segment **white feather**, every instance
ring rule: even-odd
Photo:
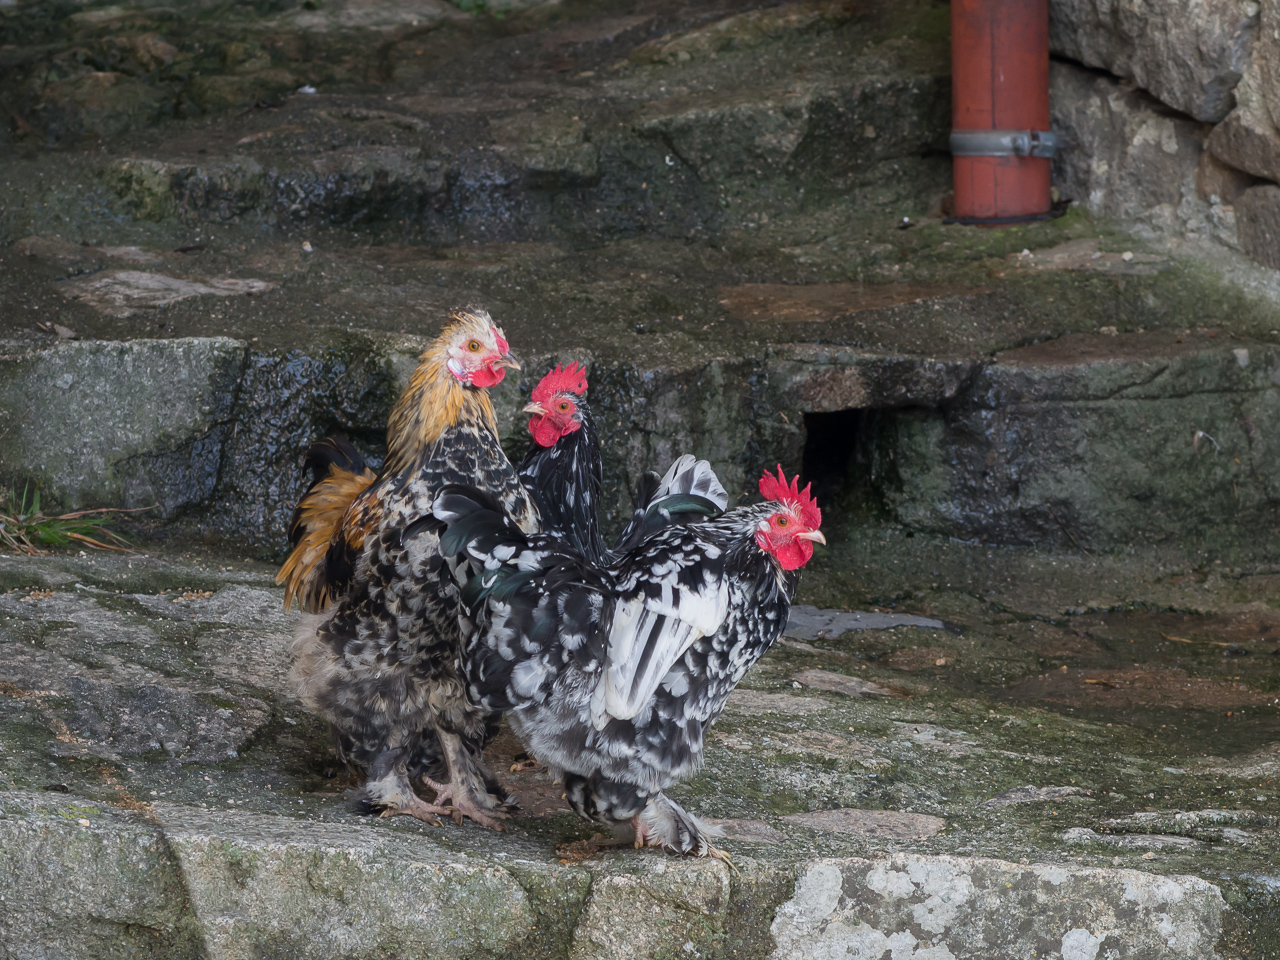
[[[704,460],[697,460],[691,455],[685,454],[672,463],[652,499],[656,501],[675,494],[689,494],[703,497],[715,503],[719,509],[724,510],[728,503],[728,495],[708,462]]]
[[[699,638],[717,633],[728,613],[728,585],[722,581],[707,583],[697,592],[665,582],[660,597],[645,601],[639,597],[617,605],[609,638],[608,665],[603,682],[603,702],[598,706],[608,717],[597,715],[597,706],[593,702],[593,718],[600,730],[608,718],[632,719],[646,706],[670,669]]]
[[[512,686],[518,695],[527,698],[533,698],[549,673],[547,667],[540,659],[531,659],[517,663],[512,672]]]

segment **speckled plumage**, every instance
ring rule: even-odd
[[[648,842],[706,855],[715,832],[676,805],[663,791],[696,772],[702,763],[704,737],[735,685],[783,631],[799,571],[786,571],[756,543],[760,523],[779,509],[772,501],[737,509],[713,520],[663,529],[605,566],[590,564],[572,544],[546,535],[525,536],[484,495],[450,487],[436,502],[435,513],[447,526],[441,551],[469,555],[484,571],[463,589],[463,605],[472,610],[478,629],[464,648],[463,662],[474,703],[505,712],[531,753],[565,778],[568,798],[581,815],[610,824],[634,820]]]
[[[388,461],[380,476],[351,503],[341,526],[333,535],[327,566],[343,568],[346,579],[335,586],[336,603],[300,622],[293,648],[292,683],[302,702],[332,723],[340,756],[367,777],[357,799],[367,807],[408,813],[418,802],[410,781],[425,772],[438,780],[442,760],[452,781],[490,811],[501,803],[479,763],[479,749],[496,728],[497,717],[469,702],[456,662],[462,636],[457,610],[458,584],[470,571],[444,559],[439,552],[439,526],[430,513],[437,492],[448,483],[469,483],[489,492],[525,531],[538,529],[537,512],[499,445],[493,412],[485,390],[459,381],[446,367],[445,341],[471,329],[492,329],[487,315],[464,315],[428,351],[391,418]]]

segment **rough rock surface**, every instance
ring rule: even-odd
[[[1262,601],[1274,591],[1274,573],[1217,567],[1204,579],[1174,555],[1103,559],[986,548],[869,525],[813,560],[802,594],[832,620],[831,605],[913,610],[920,621],[778,644],[749,675],[710,734],[705,771],[677,791],[682,803],[722,825],[735,866],[615,848],[596,854],[582,842],[593,829],[575,818],[541,771],[506,772],[519,743],[504,733],[489,757],[522,805],[509,833],[357,817],[347,809],[326,731],[288,696],[283,683],[290,624],[267,566],[227,558],[167,555],[0,557],[0,940],[12,956],[256,957],[268,953],[310,958],[436,955],[525,958],[877,956],[888,951],[925,959],[1018,955],[1254,958],[1280,946],[1280,898],[1276,895],[1277,801],[1265,745],[1274,740],[1278,621]],[[116,686],[143,677],[160,699],[211,697],[224,727],[197,711],[119,713],[114,744],[77,722],[77,677]],[[146,743],[159,719],[185,747]],[[244,729],[234,757],[221,752],[230,728]],[[850,696],[853,686],[882,688],[878,696]]]
[[[184,338],[162,341],[60,343],[42,348],[7,343],[0,371],[0,468],[10,482],[34,481],[69,509],[105,506],[143,507],[157,504],[165,517],[209,499],[217,481],[245,356],[245,344],[229,338]]]
[[[1223,197],[1215,203],[1199,194],[1197,176],[1209,127],[1171,109],[1140,90],[1072,64],[1053,62],[1050,70],[1052,125],[1068,146],[1054,160],[1054,180],[1062,196],[1084,205],[1093,215],[1127,221],[1148,236],[1211,235],[1234,246],[1234,222],[1229,211],[1223,211]]]
[[[1243,191],[1236,201],[1236,213],[1241,249],[1260,263],[1273,269],[1280,269],[1280,185],[1258,185]]]
[[[1223,902],[1216,886],[1194,877],[1164,878],[1123,871],[1069,868],[1053,865],[1018,866],[1007,862],[898,854],[884,862],[826,860],[805,866],[792,899],[780,906],[771,930],[777,942],[776,959],[786,960],[839,955],[870,956],[891,952],[921,960],[983,960],[994,955],[1031,955],[1070,958],[1097,957],[1103,948],[1117,956],[1215,958]]]
[[[1271,180],[1280,180],[1280,133],[1268,109],[1267,96],[1262,85],[1259,69],[1256,65],[1245,76],[1237,90],[1238,105],[1223,122],[1215,126],[1207,141],[1207,147],[1222,161],[1248,173]]]
[[[1232,92],[1246,69],[1259,27],[1259,3],[1248,0],[1130,0],[1116,3],[1106,0],[1052,0],[1050,6],[1050,47],[1054,53],[1131,80],[1169,106],[1202,121],[1219,122],[1232,109]]]
[[[976,373],[970,391],[942,412],[898,418],[880,470],[895,473],[900,487],[888,496],[901,517],[921,526],[994,541],[1031,543],[1054,539],[1088,548],[1114,539],[1122,528],[1146,543],[1205,537],[1226,521],[1250,527],[1271,522],[1274,499],[1270,469],[1254,467],[1280,429],[1276,420],[1280,355],[1264,344],[1224,343],[1215,334],[1135,334],[1075,336],[1002,353]]]

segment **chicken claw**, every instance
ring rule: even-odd
[[[514,762],[510,765],[509,772],[514,773],[530,770],[539,769],[541,766],[537,759],[527,754],[519,754],[514,758]]]
[[[449,800],[454,805],[450,808],[441,808],[441,812],[450,815],[460,826],[464,816],[481,825],[500,832],[507,828],[499,820],[509,819],[509,814],[499,809],[483,810],[465,788],[453,783],[443,784],[424,776],[422,781],[436,792],[435,804],[439,805]]]
[[[652,846],[698,857],[706,857],[731,863],[729,854],[713,845],[711,839],[722,835],[721,828],[690,814],[660,791],[654,796],[643,810],[628,821],[635,832],[634,847]]]
[[[411,793],[410,798],[404,803],[400,805],[387,805],[380,814],[380,818],[388,818],[401,815],[410,816],[436,827],[444,826],[439,815],[450,815],[451,811],[447,808],[427,803]]]

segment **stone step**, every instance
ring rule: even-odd
[[[404,97],[305,96],[291,99],[268,121],[254,116],[203,134],[198,141],[166,143],[145,159],[118,159],[102,167],[101,176],[122,210],[145,219],[181,218],[188,223],[250,219],[295,229],[317,224],[369,229],[434,243],[563,239],[590,243],[595,237],[643,234],[684,237],[713,234],[763,209],[776,214],[857,190],[865,206],[905,200],[927,183],[926,206],[943,187],[950,168],[934,142],[945,127],[948,88],[944,77],[916,74],[877,62],[874,70],[847,70],[838,56],[817,59],[804,82],[763,76],[746,85],[726,67],[697,79],[684,78],[667,96],[623,81],[532,95],[522,87],[450,103],[419,93]],[[842,145],[862,141],[866,148],[848,152]]]
[[[0,890],[5,909],[0,929],[8,943],[82,957],[104,956],[250,958],[269,951],[298,958],[432,956],[646,960],[656,956],[749,957],[803,960],[817,956],[877,956],[889,952],[923,960],[988,960],[991,956],[1215,958],[1228,908],[1218,887],[1200,877],[1125,869],[903,852],[873,857],[788,857],[776,864],[747,854],[728,864],[622,852],[601,863],[566,865],[518,841],[503,844],[504,852],[464,853],[452,845],[367,827],[159,803],[135,812],[72,797],[9,790],[0,794],[0,831],[7,863]]]
[[[279,48],[302,42],[289,15],[268,26],[205,24],[211,35],[198,41],[170,21],[164,42],[124,19],[87,25],[72,18],[61,39],[83,59],[105,58],[118,68],[48,83],[40,69],[59,56],[56,39],[20,67],[30,78],[14,94],[28,102],[39,91],[28,126],[44,126],[59,140],[73,138],[77,126],[117,135],[165,112],[155,101],[176,95],[175,66],[142,72],[137,59],[160,42],[186,67],[172,112],[188,115],[87,157],[85,172],[101,182],[91,201],[105,214],[196,223],[246,220],[291,228],[334,224],[435,243],[560,239],[582,242],[640,234],[686,237],[715,233],[761,211],[799,210],[856,192],[865,208],[908,200],[927,209],[945,189],[949,85],[946,44],[938,36],[916,37],[915,21],[941,16],[927,2],[905,5],[804,2],[744,11],[705,1],[681,8],[602,17],[598,11],[516,17],[506,26],[434,3],[420,26],[387,24],[380,38],[359,27],[360,8],[311,33],[346,52],[302,51],[288,64]],[[381,47],[382,68],[301,88],[306,72],[371,57],[370,42]],[[41,217],[42,197],[18,193],[5,204],[8,219]]]
[[[747,493],[760,468],[779,462],[832,471],[835,492],[853,467],[895,519],[909,528],[984,541],[1104,549],[1133,542],[1173,542],[1215,550],[1250,549],[1262,531],[1277,530],[1274,486],[1280,357],[1274,344],[1222,330],[1191,329],[1069,334],[1043,343],[986,353],[955,349],[907,351],[790,340],[796,326],[896,325],[898,335],[945,315],[954,329],[963,317],[989,315],[1004,296],[945,286],[884,285],[868,294],[864,284],[720,287],[720,304],[683,309],[726,311],[725,326],[754,330],[752,341],[701,343],[696,330],[636,334],[621,322],[559,337],[533,319],[500,320],[526,366],[493,393],[511,457],[523,454],[522,397],[556,361],[586,360],[606,457],[606,510],[611,524],[630,513],[629,491],[642,473],[689,451],[710,460],[732,493]],[[0,465],[12,483],[34,482],[66,509],[103,506],[156,507],[153,518],[169,528],[229,534],[268,554],[278,550],[303,481],[297,466],[308,443],[333,431],[352,436],[378,463],[387,415],[427,337],[323,327],[266,345],[244,337],[61,341],[25,334],[8,342],[0,361]],[[100,271],[59,285],[115,283],[114,293],[143,278],[140,296],[152,290],[157,273]],[[734,319],[757,309],[772,319],[769,326]],[[309,293],[295,288],[286,295],[301,307]]]
[[[994,956],[1260,958],[1279,944],[1274,724],[1267,711],[1276,658],[1259,655],[1224,661],[1213,644],[1231,641],[1262,655],[1280,622],[1259,610],[1275,576],[1240,570],[1206,581],[1135,557],[1114,561],[999,551],[880,529],[874,546],[810,565],[804,595],[848,606],[875,596],[914,596],[903,614],[851,615],[814,609],[752,671],[709,736],[706,769],[676,793],[683,805],[722,824],[733,865],[617,848],[593,855],[583,842],[594,828],[577,820],[541,771],[507,772],[520,744],[504,732],[487,755],[522,807],[508,832],[358,817],[347,810],[325,729],[289,696],[285,679],[292,623],[267,565],[210,555],[0,557],[0,942],[38,955],[250,958],[266,952],[312,958],[409,956],[803,958],[828,955],[987,958]],[[1126,704],[1162,690],[1171,709],[1139,717]],[[1069,612],[1091,600],[1112,609],[1130,603],[1130,616]],[[1170,652],[1155,627],[1186,640]],[[1152,613],[1195,606],[1203,617]],[[850,590],[854,570],[873,595]]]

